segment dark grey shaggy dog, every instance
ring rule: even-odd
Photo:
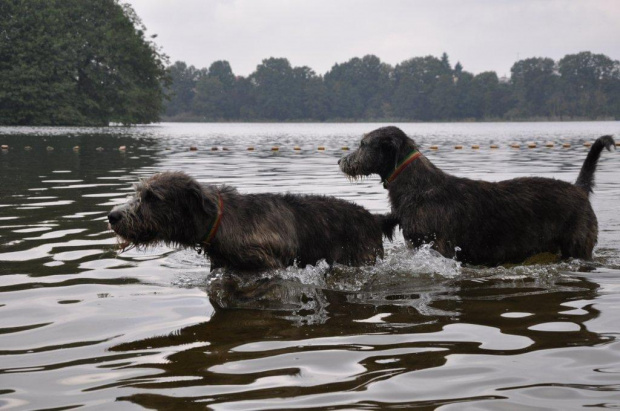
[[[346,201],[326,196],[281,194],[239,194],[233,187],[202,185],[183,172],[165,172],[153,176],[137,185],[135,195],[128,203],[114,208],[108,216],[110,227],[120,238],[121,248],[131,245],[140,247],[158,243],[163,243],[204,250],[210,258],[212,269],[223,267],[244,270],[273,269],[296,264],[303,266],[325,259],[329,264],[337,263],[355,266],[374,263],[377,257],[383,257],[382,230],[383,217],[373,215],[362,207]]]
[[[388,191],[392,209],[393,222],[400,224],[405,238],[415,246],[432,242],[437,250],[446,257],[455,257],[470,264],[495,265],[506,263],[519,263],[536,254],[547,252],[560,254],[564,258],[591,259],[598,233],[597,220],[589,201],[589,194],[594,186],[594,176],[596,165],[603,148],[610,150],[615,143],[611,136],[600,137],[592,146],[575,184],[546,178],[529,177],[496,182],[477,181],[453,176],[441,171],[424,156],[415,152],[420,150],[416,142],[394,126],[377,129],[364,136],[358,149],[339,161],[341,171],[352,177],[379,174]],[[408,157],[411,162],[403,167],[398,167]]]

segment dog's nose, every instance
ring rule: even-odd
[[[113,211],[108,215],[108,219],[110,224],[113,225],[119,222],[122,218],[122,213],[118,211]]]

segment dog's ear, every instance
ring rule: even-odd
[[[162,197],[161,193],[157,193],[156,191],[149,187],[148,187],[142,190],[142,200],[146,202],[152,202],[158,200],[163,200],[163,195]]]
[[[218,201],[217,196],[212,190],[208,190],[202,187],[200,184],[196,183],[191,187],[191,191],[193,195],[197,198],[201,208],[205,213],[211,216],[217,214],[217,203]]]
[[[393,135],[389,137],[389,143],[392,148],[397,151],[399,151],[403,145],[404,141],[401,136],[400,136]]]
[[[402,146],[402,139],[397,136],[393,135],[389,135],[379,139],[377,142],[378,145],[382,150],[392,152],[398,152]]]
[[[144,194],[144,199],[147,200],[164,200],[165,198],[165,194],[166,190],[161,187],[155,186],[157,185],[151,185],[153,186],[149,186],[145,187]]]

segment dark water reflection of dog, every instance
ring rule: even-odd
[[[366,371],[342,382],[335,390],[340,391],[354,388],[375,378],[377,373],[394,373],[393,365],[370,359],[373,351],[382,352],[385,342],[372,342],[388,333],[391,347],[405,350],[424,349],[424,356],[397,355],[402,372],[443,366],[450,354],[474,354],[515,355],[544,349],[597,345],[606,341],[606,337],[590,331],[585,324],[599,315],[599,311],[586,302],[595,299],[599,285],[581,276],[554,274],[547,276],[501,276],[479,277],[464,275],[460,278],[440,282],[429,277],[398,284],[393,277],[381,286],[375,282],[356,292],[324,288],[281,277],[249,279],[237,274],[226,273],[215,279],[207,288],[207,294],[215,309],[209,321],[184,328],[167,335],[119,344],[110,350],[118,352],[135,352],[149,349],[169,353],[164,362],[142,363],[136,367],[161,369],[167,378],[161,381],[127,380],[124,384],[135,387],[157,389],[219,384],[252,384],[262,376],[273,375],[273,370],[266,373],[217,373],[218,368],[230,363],[240,363],[283,353],[312,350],[358,350],[361,343],[369,352],[369,359],[363,362]],[[163,400],[180,407],[184,399],[150,394],[137,394],[123,399],[148,407],[158,405]],[[571,324],[573,329],[542,332],[535,327],[547,323]],[[580,316],[568,312],[576,300]],[[219,401],[231,400],[234,394],[218,396]],[[297,387],[290,395],[299,395],[305,388]]]
[[[235,345],[264,339],[266,331],[279,339],[305,334],[304,325],[312,325],[312,337],[329,336],[337,331],[348,335],[371,332],[435,332],[452,323],[475,324],[496,328],[504,333],[529,337],[539,347],[598,344],[602,341],[599,335],[588,331],[584,323],[598,316],[599,311],[589,305],[581,308],[581,315],[564,314],[571,308],[570,302],[578,300],[594,300],[599,286],[584,277],[552,274],[547,277],[507,276],[449,279],[439,282],[429,277],[412,280],[406,285],[391,280],[383,285],[369,284],[366,288],[354,292],[323,288],[280,277],[247,278],[239,274],[225,273],[212,281],[205,290],[215,310],[209,321],[176,331],[173,336],[162,336],[118,345],[113,350],[120,351],[188,344],[197,341],[210,341],[213,348],[223,343]],[[564,333],[558,338],[559,333],[542,333],[529,329],[536,324],[569,321],[578,325],[580,329]],[[528,314],[519,319],[501,314],[523,312]]]

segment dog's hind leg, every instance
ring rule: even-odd
[[[584,236],[582,235],[575,235],[573,236],[569,236],[560,243],[560,248],[562,259],[575,258],[585,260],[592,260],[592,251],[596,241],[589,235]]]

